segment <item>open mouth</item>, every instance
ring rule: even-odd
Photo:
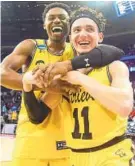
[[[53,27],[52,30],[53,33],[62,33],[63,32],[63,28],[61,27]]]
[[[88,41],[84,42],[79,42],[79,45],[84,46],[90,45],[90,42]]]

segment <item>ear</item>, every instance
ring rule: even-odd
[[[99,43],[102,43],[104,38],[104,34],[101,32],[99,32]]]

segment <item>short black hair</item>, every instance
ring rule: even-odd
[[[57,2],[53,2],[55,3],[52,3],[46,6],[42,15],[42,19],[44,23],[45,19],[45,18],[48,11],[53,8],[57,8],[56,7],[64,9],[69,15],[70,16],[71,11],[70,7],[66,4]]]
[[[88,18],[92,19],[97,25],[99,29],[100,32],[103,32],[105,29],[106,20],[101,12],[98,12],[94,9],[89,8],[84,6],[85,7],[82,7],[72,12],[70,18],[70,26],[72,26],[73,22],[78,19],[81,18],[85,17]]]

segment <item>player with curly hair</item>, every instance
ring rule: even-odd
[[[68,141],[68,146],[70,146],[72,150],[71,161],[71,165],[78,166],[116,166],[120,165],[124,166],[128,166],[131,164],[131,160],[133,156],[131,149],[132,141],[126,137],[127,120],[128,116],[132,110],[133,104],[133,92],[129,78],[129,72],[127,66],[123,62],[119,61],[114,61],[108,65],[96,69],[92,68],[90,72],[86,75],[85,75],[78,71],[74,71],[68,72],[64,79],[68,82],[81,87],[77,92],[69,91],[69,102],[72,108],[72,112],[73,128],[67,133]],[[71,15],[71,30],[70,41],[74,47],[77,52],[77,56],[81,56],[80,54],[87,52],[98,46],[103,40],[103,32],[105,28],[105,20],[102,13],[100,13],[95,10],[87,8],[80,8]]]

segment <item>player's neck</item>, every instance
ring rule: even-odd
[[[47,40],[46,42],[49,53],[50,52],[54,54],[58,54],[58,55],[62,54],[65,48],[66,44],[66,42],[60,42],[62,43],[53,41],[50,40]]]

